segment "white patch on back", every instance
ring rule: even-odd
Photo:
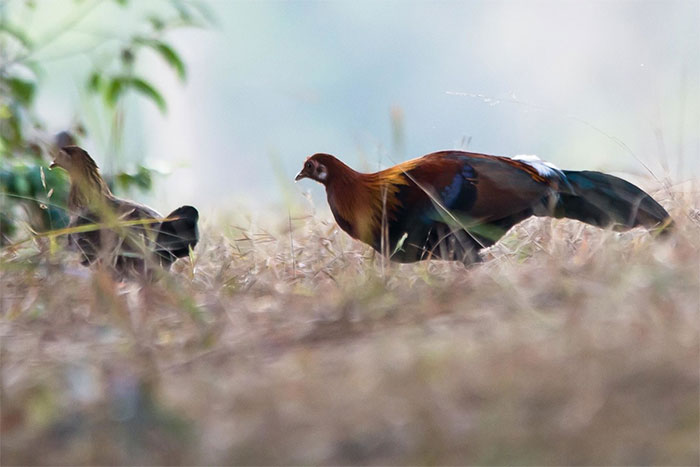
[[[542,160],[535,155],[517,155],[511,159],[516,160],[526,163],[535,169],[538,173],[540,175],[547,178],[555,176],[563,178],[565,177],[561,169],[560,169],[553,164]]]

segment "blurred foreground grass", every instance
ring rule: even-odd
[[[656,195],[675,217],[678,229],[668,240],[656,240],[641,229],[619,235],[570,221],[535,219],[521,224],[485,255],[485,263],[467,269],[452,263],[387,264],[341,232],[330,221],[310,216],[293,220],[291,236],[286,218],[270,228],[205,225],[194,261],[179,261],[170,277],[147,287],[114,284],[109,278],[80,268],[75,257],[65,252],[52,253],[45,238],[2,252],[1,350],[2,465],[33,464],[571,464],[699,464],[700,198],[691,187],[672,196]]]

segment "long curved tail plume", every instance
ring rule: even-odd
[[[649,195],[634,185],[624,180],[614,176],[594,171],[566,171],[562,171],[570,185],[567,190],[559,193],[559,198],[554,209],[555,217],[564,217],[574,219],[601,227],[607,227],[612,226],[618,229],[626,229],[638,226],[650,228],[660,227],[666,232],[671,224],[671,220],[667,211]]]
[[[183,206],[170,213],[167,217],[175,220],[164,221],[159,227],[156,239],[156,252],[163,266],[168,266],[178,258],[188,256],[190,248],[194,248],[199,239],[199,234],[197,224],[199,215],[197,210],[191,206]]]

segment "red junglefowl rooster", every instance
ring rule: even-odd
[[[478,251],[492,245],[514,225],[531,216],[566,217],[604,228],[627,229],[637,226],[667,228],[672,221],[665,209],[638,187],[617,177],[599,172],[561,170],[533,156],[502,157],[458,151],[442,151],[411,160],[375,173],[358,173],[330,154],[316,154],[308,158],[295,180],[309,178],[324,184],[331,210],[339,226],[352,237],[399,262],[411,262],[433,258],[462,261],[466,264],[479,260]]]
[[[82,265],[88,266],[94,264],[105,266],[119,278],[129,278],[142,277],[153,270],[152,265],[158,265],[167,269],[178,258],[186,256],[198,241],[198,212],[193,206],[182,206],[168,215],[167,220],[160,222],[161,215],[149,207],[114,196],[99,172],[97,165],[85,150],[76,146],[66,146],[59,151],[50,168],[60,167],[68,172],[71,182],[68,205],[71,216],[70,228],[99,223],[111,224],[109,228],[73,233],[69,234],[69,247],[82,253]]]

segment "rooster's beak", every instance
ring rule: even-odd
[[[302,171],[296,176],[294,180],[296,182],[302,179],[307,177],[307,175]]]
[[[55,168],[56,167],[58,167],[58,164],[54,161],[49,165],[49,169],[51,170]]]

